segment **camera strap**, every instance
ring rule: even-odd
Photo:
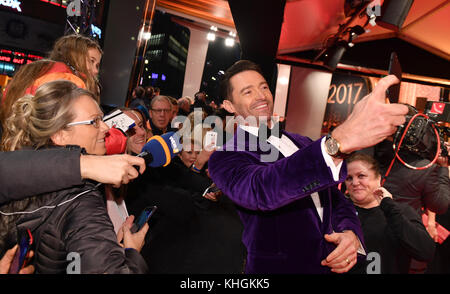
[[[411,169],[418,170],[422,170],[427,169],[433,165],[436,161],[439,156],[440,146],[440,138],[436,128],[433,124],[432,127],[436,135],[437,141],[437,149],[436,154],[433,160],[428,164],[422,167],[416,167],[412,166],[407,163],[400,157],[399,152],[402,143],[404,138],[407,133],[408,130],[415,119],[420,116],[424,117],[428,120],[430,118],[426,115],[421,113],[417,113],[412,117],[404,131],[397,147],[393,146],[394,148],[395,154],[388,169],[387,169],[386,173],[383,177],[381,182],[381,186],[383,186],[387,178],[396,159],[398,159],[402,164]]]

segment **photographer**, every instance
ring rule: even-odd
[[[450,188],[450,184],[448,168],[445,165],[445,160],[437,161],[444,166],[433,164],[430,168],[424,169],[410,169],[397,160],[396,160],[393,165],[387,178],[384,187],[390,191],[395,196],[394,200],[407,203],[421,215],[421,209],[425,208],[437,214],[443,214],[447,211],[449,203]],[[391,162],[395,155],[393,150],[391,141],[386,140],[375,146],[375,158],[380,162],[382,173],[384,176]],[[417,167],[422,167],[430,163],[430,160],[408,151],[401,149],[399,153],[402,159],[410,165]]]
[[[448,167],[448,159],[446,160],[441,157],[437,163],[426,169],[412,169],[407,167],[396,159],[389,173],[383,186],[393,194],[395,201],[409,204],[420,216],[424,213],[423,209],[439,215],[447,213],[450,200],[450,183]],[[385,174],[391,162],[395,155],[392,147],[393,141],[386,140],[375,146],[375,156],[380,163],[383,176]],[[427,165],[432,161],[417,154],[400,148],[399,154],[404,161],[410,165],[416,167],[422,167]],[[423,273],[427,267],[425,263],[413,260],[411,264],[410,273]],[[429,222],[426,226],[429,232],[431,237],[435,237],[435,230],[428,228],[434,224]],[[432,216],[428,220],[432,222]]]

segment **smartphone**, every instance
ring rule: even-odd
[[[203,196],[207,194],[208,193],[212,193],[220,191],[220,189],[214,184],[213,184],[210,186],[204,191]]]
[[[157,207],[158,206],[149,206],[144,209],[139,217],[140,218],[136,218],[132,227],[131,230],[132,233],[135,233],[141,229],[154,213],[156,211]]]
[[[210,148],[212,149],[206,151],[210,151],[216,147],[217,143],[217,132],[212,131],[208,131],[205,135],[205,142],[204,146]]]
[[[386,95],[391,103],[398,103],[400,90],[400,86],[402,77],[402,69],[400,64],[396,53],[392,52],[390,57],[389,68],[389,75],[393,74],[394,75],[398,78],[400,82],[389,87],[386,91]]]
[[[10,267],[9,274],[18,274],[21,269],[25,267],[25,262],[30,253],[31,246],[33,243],[33,238],[30,230],[28,229],[25,231],[21,231],[18,235],[18,247]]]
[[[110,128],[114,127],[121,130],[125,133],[136,125],[134,120],[120,110],[117,110],[107,115],[103,118],[104,123],[108,125]]]

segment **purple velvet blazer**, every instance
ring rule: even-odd
[[[215,151],[209,159],[209,172],[214,182],[238,207],[238,211],[244,227],[242,239],[248,253],[245,273],[331,273],[330,269],[319,264],[336,248],[334,244],[326,242],[323,234],[352,230],[364,245],[362,230],[353,204],[337,190],[336,185],[346,179],[346,166],[344,161],[338,182],[334,181],[331,171],[324,161],[320,146],[320,139],[314,142],[306,137],[282,131],[287,136],[299,147],[298,151],[288,157],[278,154],[278,160],[271,162],[261,162],[260,157],[269,152],[266,146],[261,146],[257,138],[238,127],[235,137],[224,145],[223,151]],[[320,219],[310,194],[318,191],[323,209],[323,223]],[[237,151],[239,150],[256,150],[254,151]]]

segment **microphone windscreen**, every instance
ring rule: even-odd
[[[142,152],[147,152],[151,154],[153,159],[149,166],[154,167],[166,166],[170,163],[172,158],[178,153],[180,152],[182,148],[180,143],[180,139],[178,135],[174,132],[169,132],[159,136],[154,136],[149,139],[147,143],[143,146]]]

